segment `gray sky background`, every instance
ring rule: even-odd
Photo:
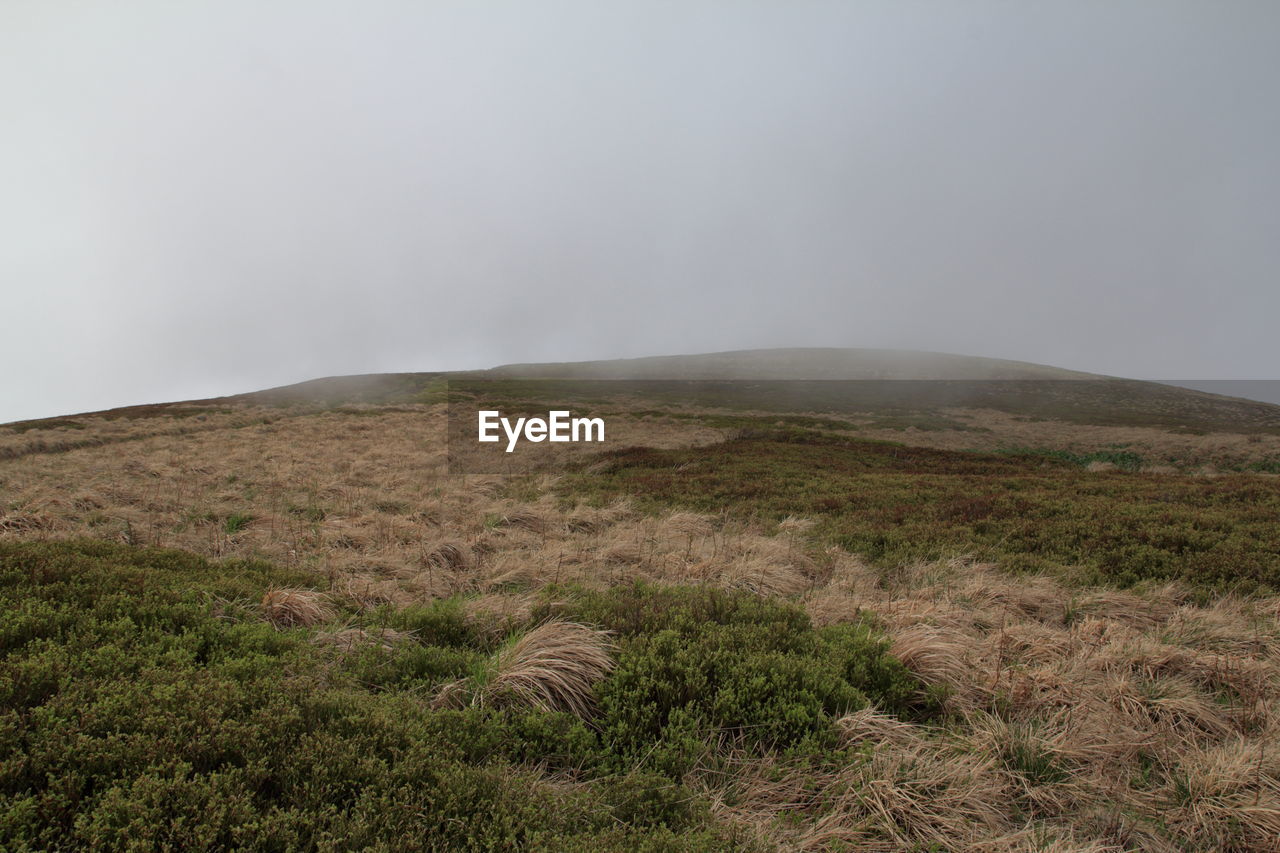
[[[0,4],[0,421],[257,389],[328,374],[482,367],[509,361],[562,360],[795,345],[903,347],[1012,358],[1139,378],[1280,378],[1280,2],[1089,2],[737,1],[713,2],[92,2],[4,0]]]

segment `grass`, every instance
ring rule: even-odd
[[[1160,427],[1195,434],[1218,431],[1255,434],[1280,434],[1280,414],[1274,405],[1217,397],[1154,383],[1120,379],[1072,380],[782,380],[744,381],[712,380],[520,379],[459,375],[449,377],[450,394],[462,398],[468,395],[514,403],[550,400],[578,405],[614,401],[645,401],[628,407],[644,409],[656,403],[701,409],[760,410],[783,413],[871,414],[885,419],[888,427],[956,428],[935,414],[945,408],[988,409],[1019,417],[1087,425]]]
[[[1260,473],[1276,474],[1280,474],[1280,458],[1269,458],[1248,463],[1244,469]]]
[[[697,450],[625,449],[605,454],[599,462],[559,481],[559,494],[605,502],[625,496],[653,507],[676,506],[709,513],[731,505],[736,513],[777,521],[795,513],[818,520],[817,536],[885,567],[965,553],[1001,562],[1013,570],[1068,570],[1084,582],[1129,586],[1144,581],[1177,580],[1209,589],[1263,592],[1280,589],[1280,557],[1270,545],[1270,531],[1280,509],[1280,482],[1248,476],[1198,477],[1081,471],[1073,454],[990,454],[939,450],[833,437],[800,431],[772,431]],[[1130,468],[1138,465],[1121,451],[1108,455]]]
[[[214,407],[188,403],[166,403],[123,407],[104,411],[87,413],[73,417],[62,416],[13,422],[2,426],[13,432],[21,434],[31,430],[54,429],[84,430],[87,424],[75,418],[115,420],[182,419],[195,417],[202,418],[211,415],[225,415],[234,412],[230,407]]]
[[[1140,454],[1128,449],[1106,449],[1083,453],[1054,448],[1010,448],[999,451],[1014,456],[1038,457],[1061,460],[1085,468],[1096,463],[1102,463],[1123,471],[1134,472],[1138,471],[1143,467],[1145,460]]]
[[[241,532],[245,530],[253,520],[252,514],[239,512],[236,512],[229,515],[225,520],[223,526],[225,532],[229,535],[233,535]]]
[[[745,415],[701,413],[672,410],[646,409],[628,410],[630,416],[642,418],[653,418],[692,421],[711,427],[725,429],[735,429],[766,428],[772,426],[793,426],[840,431],[857,431],[859,426],[846,420],[800,415],[751,416]]]
[[[232,409],[216,410],[209,417],[182,409],[172,413],[162,405],[152,412],[135,415],[117,415],[113,412],[95,413],[94,429],[89,428],[88,416],[69,429],[83,434],[74,438],[64,437],[62,430],[66,428],[66,419],[57,418],[9,425],[10,433],[21,436],[33,431],[39,437],[0,444],[0,461],[36,455],[65,453],[127,442],[142,441],[163,435],[182,436],[228,428],[242,428],[272,423],[272,416],[246,417]],[[183,418],[192,416],[201,421],[216,418],[211,424],[180,425]]]
[[[703,413],[672,410],[628,410],[627,415],[634,417],[651,417],[690,421],[714,428],[745,431],[756,431],[779,427],[792,427],[840,432],[856,432],[862,430],[891,430],[900,432],[910,429],[925,431],[987,432],[986,428],[973,426],[957,419],[935,412],[892,409],[860,414],[858,424],[848,420],[793,414],[749,415]]]
[[[57,417],[45,419],[39,419],[15,422],[6,425],[7,429],[16,434],[21,434],[32,430],[53,429],[61,429],[82,430],[86,428],[85,424],[72,418]]]
[[[837,714],[875,699],[910,702],[913,682],[868,627],[818,633],[799,609],[738,594],[633,587],[603,594],[564,589],[543,603],[599,625],[553,618],[517,632],[497,650],[491,675],[478,688],[486,700],[452,711],[421,701],[423,694],[449,690],[459,675],[482,669],[493,638],[456,599],[423,609],[360,611],[297,587],[303,576],[259,562],[214,563],[180,552],[80,542],[0,545],[0,735],[8,758],[0,764],[0,845],[7,849],[123,846],[282,849],[370,846],[380,849],[751,849],[750,838],[709,817],[709,801],[683,786],[672,749],[713,743],[718,731],[739,730],[757,745],[835,746]],[[635,719],[637,691],[653,697],[659,710],[650,723]],[[754,684],[763,676],[776,682],[762,694]],[[605,630],[626,638],[615,648]],[[787,665],[772,677],[769,662]]]
[[[0,754],[0,849],[246,847],[268,849],[785,849],[1258,851],[1272,849],[1280,819],[1280,646],[1270,532],[1278,482],[1264,472],[1194,476],[1151,466],[1264,466],[1277,453],[1271,436],[1151,437],[1158,431],[1018,422],[986,412],[933,413],[900,432],[864,416],[752,411],[606,411],[632,448],[512,478],[449,475],[443,464],[444,407],[403,404],[316,411],[303,402],[267,422],[214,414],[181,434],[163,420],[85,422],[71,437],[105,445],[13,457],[0,468]],[[101,542],[56,543],[80,536],[181,547],[204,556]],[[17,448],[58,437],[35,429],[8,439]],[[927,428],[934,413],[981,429]],[[253,516],[234,536],[224,528],[231,515]]]
[[[270,588],[262,596],[261,608],[267,621],[279,628],[302,626],[308,627],[321,624],[333,618],[333,611],[328,605],[324,595],[313,590],[281,588]]]
[[[512,705],[546,711],[560,711],[586,718],[591,716],[594,703],[593,686],[613,668],[612,647],[607,633],[582,624],[552,619],[513,639],[472,677],[445,685],[437,696],[436,707],[464,707],[468,705]]]

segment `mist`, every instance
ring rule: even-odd
[[[1016,359],[1120,376],[1193,379],[1277,379],[1280,246],[1280,6],[1272,2],[674,3],[46,3],[11,0],[0,6],[0,242],[2,421],[247,391],[325,375],[492,367],[495,363],[609,358],[778,346],[893,347]]]

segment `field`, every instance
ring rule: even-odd
[[[1270,711],[1280,687],[1279,439],[1263,414],[1231,432],[1213,406],[1175,426],[1160,417],[1054,417],[1055,412],[904,401],[841,406],[749,404],[727,385],[691,400],[664,388],[578,387],[575,407],[605,414],[616,441],[501,477],[447,470],[445,396],[535,407],[566,388],[510,379],[466,387],[426,374],[0,426],[0,848],[297,849],[1271,851],[1280,835],[1280,723]]]

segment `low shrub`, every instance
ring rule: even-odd
[[[100,543],[24,543],[0,542],[0,849],[127,849],[632,850],[723,850],[748,848],[748,842],[710,820],[695,796],[668,777],[618,772],[612,753],[592,726],[569,714],[483,708],[432,710],[427,699],[440,683],[472,668],[481,654],[480,640],[459,627],[448,604],[415,610],[402,618],[419,636],[344,648],[313,640],[324,628],[272,626],[254,606],[230,607],[226,602],[256,602],[268,588],[301,588],[308,579],[258,563],[206,561],[191,555]],[[549,781],[548,770],[578,784]]]
[[[896,713],[920,712],[912,704],[921,691],[914,677],[887,653],[887,644],[868,624],[858,623],[815,630],[802,609],[792,604],[714,588],[666,588],[639,585],[605,592],[582,593],[568,606],[572,617],[614,629],[621,637],[617,668],[599,687],[599,726],[617,768],[643,765],[677,778],[725,746],[753,751],[821,752],[835,749],[838,737],[833,720],[874,703]]]
[[[1053,450],[1021,450],[999,453],[943,450],[860,440],[809,431],[798,435],[760,434],[706,447],[671,449],[634,448],[604,452],[561,478],[555,487],[564,498],[604,505],[625,498],[641,509],[664,513],[675,507],[716,514],[731,505],[738,516],[778,522],[794,514],[815,520],[814,543],[838,546],[884,568],[967,555],[1020,570],[1056,572],[1089,583],[1126,586],[1145,581],[1177,581],[1217,593],[1268,594],[1280,589],[1280,557],[1273,545],[1274,520],[1280,509],[1280,480],[1239,473],[1210,478],[1179,474],[1143,474],[1141,456],[1119,447],[1085,455]],[[1125,473],[1099,474],[1084,470],[1091,462],[1111,464]]]

